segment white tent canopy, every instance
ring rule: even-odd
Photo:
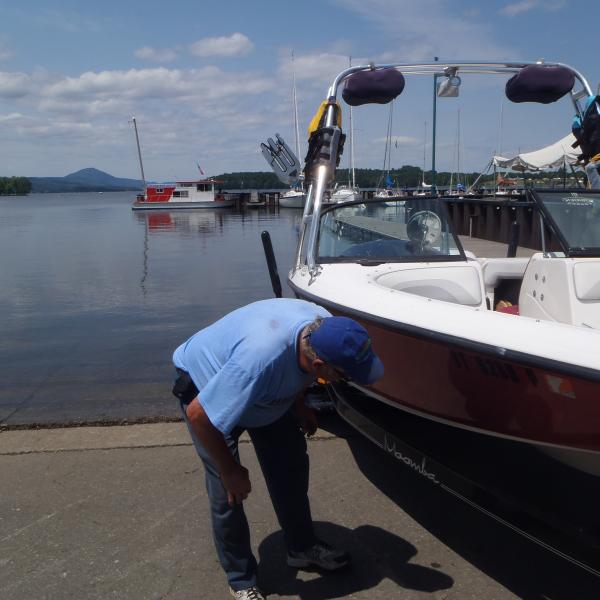
[[[565,163],[573,164],[577,163],[580,152],[579,148],[573,148],[572,145],[575,141],[574,136],[570,133],[560,140],[544,148],[535,151],[519,154],[512,158],[507,158],[500,156],[493,156],[493,164],[497,167],[508,169],[524,171],[537,171],[552,168],[562,167]]]

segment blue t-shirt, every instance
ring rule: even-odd
[[[316,304],[300,300],[279,298],[259,301],[236,310],[196,334],[176,349],[173,356],[175,366],[189,373],[199,391],[199,400],[212,424],[224,434],[229,433],[235,426],[258,427],[272,423],[283,415],[306,386],[311,383],[314,376],[303,372],[298,364],[297,339],[301,330],[318,317],[327,317],[331,314]]]

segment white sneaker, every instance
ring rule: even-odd
[[[311,566],[315,566],[325,570],[332,571],[345,567],[351,562],[351,557],[349,553],[341,550],[335,549],[322,541],[318,541],[315,545],[303,552],[295,552],[289,551],[287,557],[287,563],[289,567],[302,568]]]
[[[230,588],[231,595],[238,600],[266,600],[266,597],[261,593],[257,587],[253,586],[242,590],[236,591]]]

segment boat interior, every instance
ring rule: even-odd
[[[455,235],[442,198],[404,199],[392,203],[379,200],[352,202],[325,209],[322,214],[318,244],[318,264],[357,263],[366,267],[385,265],[386,269],[374,278],[373,283],[394,292],[407,293],[434,300],[540,320],[552,321],[594,329],[600,328],[600,225],[597,215],[600,204],[600,192],[579,190],[575,192],[529,191],[529,198],[560,244],[560,250],[535,252],[531,257],[479,257],[464,249],[459,238]]]

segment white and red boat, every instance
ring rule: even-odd
[[[374,102],[380,103],[385,92],[375,76],[392,72],[453,78],[478,73],[527,77],[528,102],[539,90],[540,102],[548,103],[548,95],[570,98],[578,115],[584,110],[580,103],[593,94],[587,81],[575,70],[562,64],[508,63],[437,63],[353,67],[339,74],[329,88],[327,116],[313,140],[313,164],[307,163],[307,198],[295,263],[287,280],[296,296],[320,304],[332,312],[358,319],[368,330],[386,369],[383,378],[371,387],[339,384],[336,394],[339,413],[389,453],[437,484],[450,466],[445,462],[467,438],[463,455],[468,463],[487,462],[471,472],[484,479],[486,489],[507,501],[594,550],[596,566],[584,565],[600,576],[600,364],[600,192],[581,190],[528,193],[533,211],[561,247],[545,247],[530,258],[480,258],[464,250],[448,218],[444,199],[432,197],[362,200],[323,208],[323,193],[334,175],[340,136],[337,93],[345,84],[344,99],[353,103],[352,89],[359,89],[359,105],[368,97],[370,76],[374,78]],[[432,462],[406,445],[407,436],[392,433],[392,416],[401,415],[437,429],[434,437],[450,441]],[[450,482],[443,486],[461,496]],[[400,91],[389,92],[390,100]]]
[[[181,209],[208,208],[226,208],[234,206],[235,199],[232,195],[224,193],[219,187],[223,182],[212,179],[188,181],[164,184],[150,184],[146,186],[145,194],[139,194],[132,206],[132,210]]]
[[[174,183],[147,184],[144,171],[136,118],[132,117],[134,129],[144,193],[138,195],[132,206],[133,210],[185,209],[206,208],[226,208],[234,206],[236,197],[231,194],[224,193],[221,188],[223,182],[212,178],[200,180],[182,181]],[[200,174],[204,174],[199,165]]]

